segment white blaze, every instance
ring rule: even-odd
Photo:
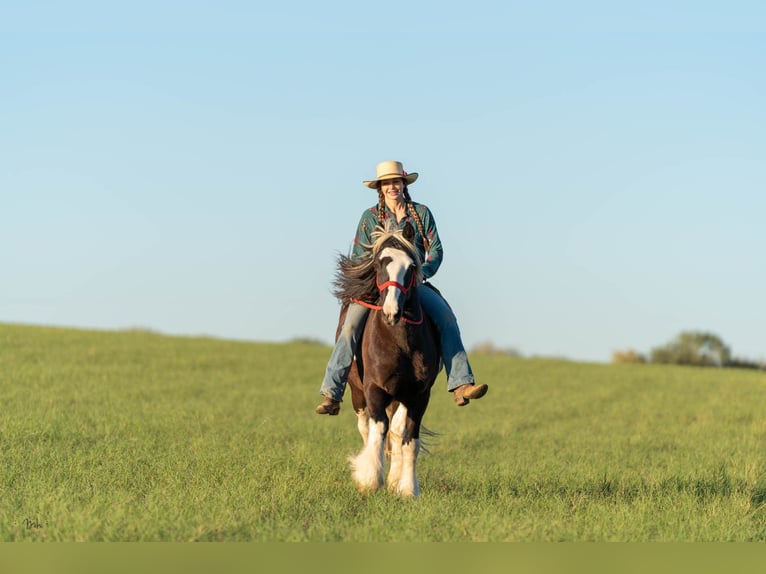
[[[391,257],[391,262],[387,264],[386,269],[390,281],[394,281],[402,285],[406,288],[409,286],[403,284],[407,271],[413,262],[403,251],[388,247],[381,251],[380,258]],[[383,303],[383,312],[387,317],[392,318],[399,312],[399,305],[398,301],[400,294],[400,290],[390,285],[386,290],[386,294]]]

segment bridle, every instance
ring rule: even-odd
[[[381,292],[388,287],[394,287],[400,290],[405,296],[409,291],[415,284],[415,273],[412,273],[410,282],[408,286],[406,287],[399,283],[398,282],[389,280],[382,284],[378,280],[376,276],[376,284],[380,292]]]
[[[405,295],[416,285],[416,274],[412,272],[409,284],[407,287],[397,282],[389,280],[381,284],[376,277],[376,285],[381,293],[388,287],[394,287],[398,289]],[[408,324],[417,325],[421,325],[424,319],[424,315],[422,305],[420,305],[420,316],[418,320],[412,320],[402,316],[402,320]],[[359,299],[352,299],[352,302],[356,303],[373,310],[382,310],[382,306],[368,303]]]

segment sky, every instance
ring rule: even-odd
[[[751,1],[542,2],[488,1],[176,1],[0,1],[0,322],[102,329],[150,329],[167,334],[278,342],[302,337],[332,342],[339,307],[331,292],[337,255],[348,253],[361,212],[377,202],[376,194],[362,185],[381,160],[398,160],[420,177],[409,192],[433,212],[446,253],[434,281],[455,310],[466,348],[485,342],[526,355],[608,363],[614,350],[649,352],[687,330],[717,333],[739,358],[766,358],[766,272],[763,221],[766,210],[766,3]]]

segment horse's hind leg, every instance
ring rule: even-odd
[[[391,418],[391,422],[388,435],[388,441],[390,461],[390,467],[387,479],[387,485],[390,491],[398,491],[402,468],[402,435],[404,431],[407,413],[406,407],[400,403],[397,409]]]
[[[416,498],[420,496],[420,489],[416,474],[417,460],[421,446],[420,439],[411,438],[402,444],[402,473],[400,478],[398,491],[401,496]]]
[[[401,416],[401,420],[394,423],[392,421],[392,427],[396,425],[401,429],[398,439],[399,449],[397,474],[393,476],[394,462],[394,457],[392,453],[392,465],[388,485],[391,490],[403,497],[417,498],[421,494],[416,474],[417,460],[421,446],[419,438],[414,438],[416,423],[409,416],[405,408],[403,413],[400,408],[395,418]]]

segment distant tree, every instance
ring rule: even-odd
[[[703,366],[727,366],[731,359],[731,349],[716,335],[708,332],[688,331],[679,334],[676,339],[663,346],[651,350],[651,363]]]
[[[471,353],[478,355],[501,355],[513,357],[521,357],[522,355],[519,351],[513,348],[499,348],[489,341],[479,343],[471,349]]]
[[[327,344],[326,342],[318,338],[309,336],[299,336],[293,338],[289,341],[290,343],[311,345],[326,346]]]
[[[629,349],[624,351],[614,351],[612,355],[612,363],[617,364],[642,364],[647,362],[646,356],[632,349]]]

